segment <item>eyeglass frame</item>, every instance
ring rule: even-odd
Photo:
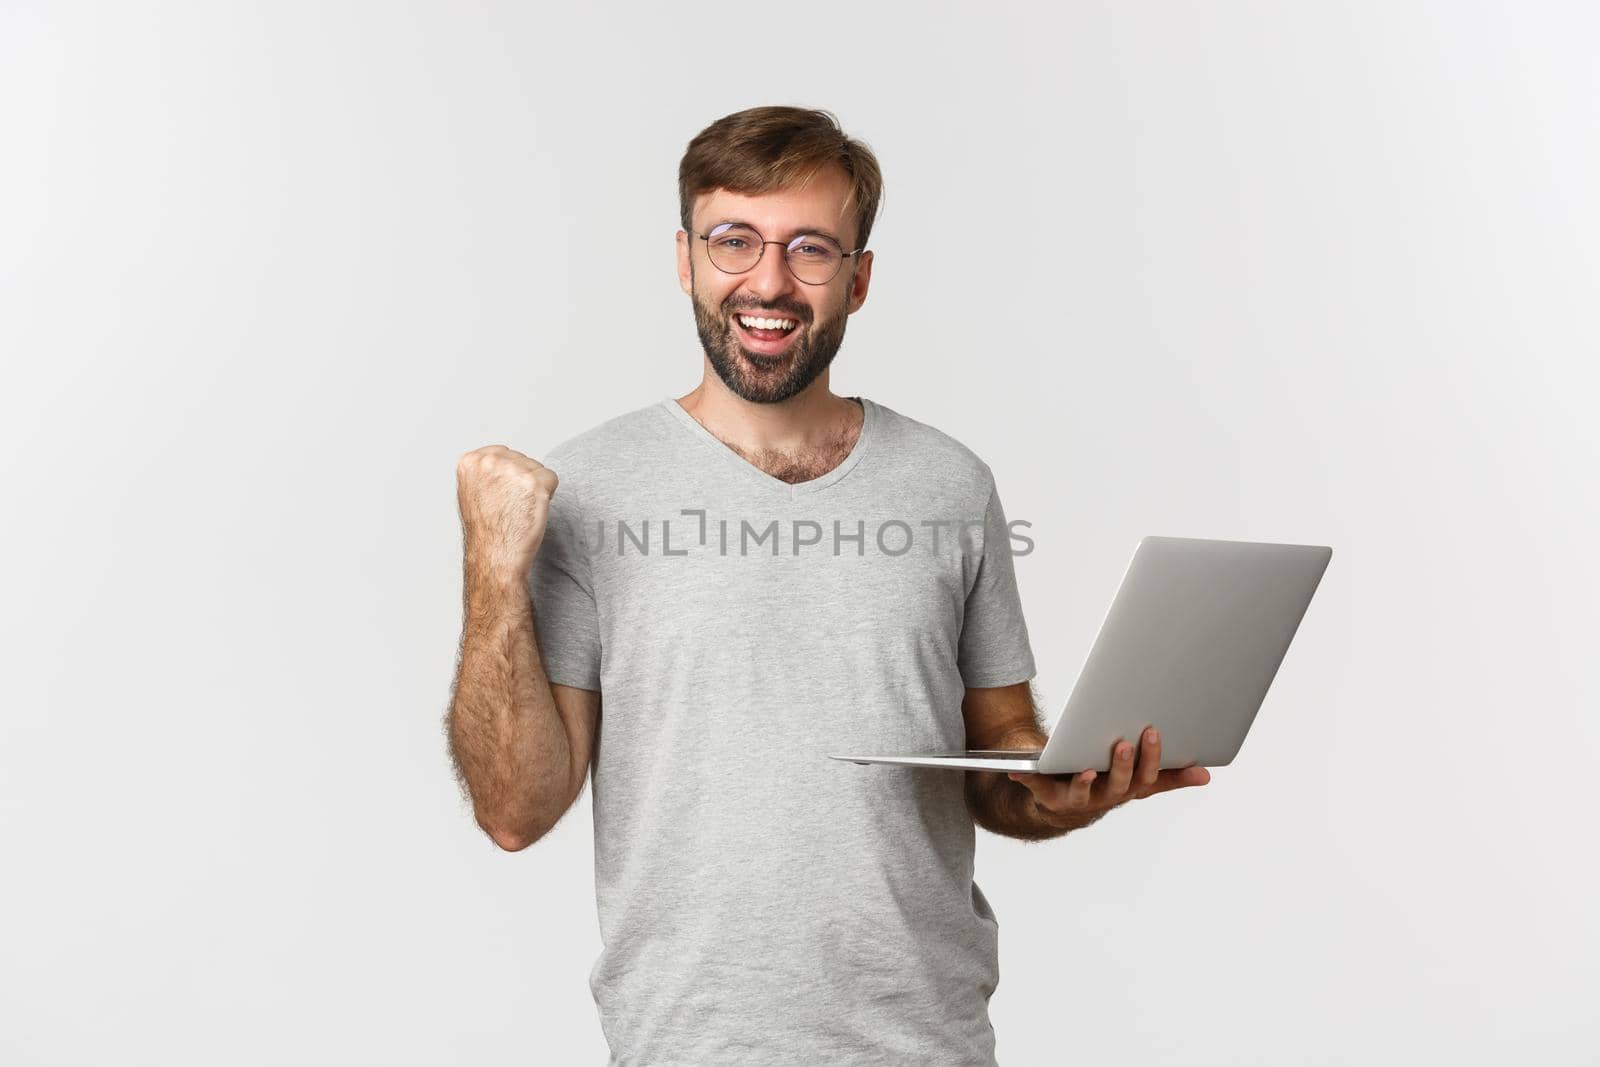
[[[837,277],[844,261],[867,250],[865,246],[848,253],[841,251],[841,259],[833,274],[827,280],[820,282],[810,282],[800,278],[789,261],[787,253],[791,246],[805,237],[812,236],[832,240],[823,234],[813,234],[808,231],[798,234],[788,242],[768,240],[754,227],[742,222],[725,222],[711,228],[714,230],[721,226],[734,226],[749,230],[761,239],[761,250],[755,262],[743,271],[729,271],[717,264],[709,251],[710,235],[690,231],[692,235],[707,242],[707,257],[714,267],[726,275],[739,276],[755,269],[764,257],[765,247],[775,243],[784,247],[784,265],[795,279],[803,284],[818,286],[828,285]]]

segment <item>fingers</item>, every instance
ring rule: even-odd
[[[1137,787],[1142,792],[1148,789],[1157,782],[1161,764],[1161,745],[1159,731],[1153,726],[1147,728],[1143,733],[1137,778]]]
[[[1113,799],[1123,796],[1127,791],[1134,774],[1134,746],[1120,739],[1113,747],[1110,772],[1104,788],[1106,799]]]
[[[1097,772],[1093,770],[1087,770],[1074,775],[1066,790],[1067,805],[1070,810],[1077,811],[1091,807],[1092,785],[1097,776]]]
[[[1142,733],[1136,756],[1134,745],[1120,739],[1113,747],[1110,771],[1103,775],[1093,770],[1086,770],[1073,775],[1051,775],[1028,772],[1009,772],[1008,777],[1025,785],[1040,809],[1055,815],[1073,815],[1108,810],[1130,799],[1142,798],[1179,788],[1206,785],[1212,778],[1208,769],[1197,765],[1162,770],[1160,766],[1161,752],[1159,732],[1151,726]]]

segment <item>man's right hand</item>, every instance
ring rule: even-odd
[[[559,483],[556,473],[530,457],[501,445],[488,445],[463,454],[457,465],[458,502],[469,560],[486,572],[509,579],[525,580],[545,534],[551,499]]]

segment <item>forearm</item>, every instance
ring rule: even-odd
[[[965,783],[967,806],[976,824],[996,834],[1023,840],[1044,840],[1057,837],[1092,824],[1102,813],[1073,817],[1049,814],[1040,810],[1031,791],[1022,784],[1009,778],[1005,772],[985,771],[967,771]],[[1041,731],[1011,736],[995,747],[1024,749],[1028,748],[1043,749],[1047,739]]]
[[[525,580],[484,571],[469,557],[466,568],[465,621],[455,688],[448,719],[449,746],[458,775],[469,793],[478,823],[493,836],[530,841],[542,836],[563,815],[574,795],[571,738],[554,700],[534,636],[533,609]]]

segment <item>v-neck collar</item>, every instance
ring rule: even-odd
[[[660,404],[690,433],[720,456],[724,462],[744,472],[746,476],[771,489],[793,498],[825,489],[843,479],[860,461],[875,437],[880,416],[878,406],[864,396],[848,398],[860,401],[863,408],[863,422],[856,441],[844,460],[831,470],[813,479],[798,483],[790,483],[776,477],[754,465],[715,436],[683,408],[675,398],[668,396]]]

